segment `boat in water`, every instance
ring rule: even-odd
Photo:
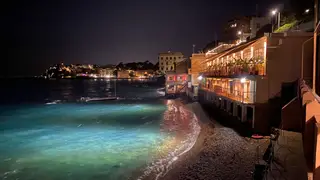
[[[85,97],[81,97],[80,101],[86,102],[93,101],[101,101],[112,100],[116,100],[119,98],[117,97],[103,97],[95,98]]]
[[[51,102],[47,102],[46,104],[49,105],[61,103],[61,100],[55,100]]]

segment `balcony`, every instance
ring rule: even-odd
[[[216,68],[214,67],[208,68],[204,71],[204,75],[208,77],[236,77],[244,75],[265,75],[265,71],[263,65],[257,65],[257,66],[242,68],[244,67],[222,67]]]
[[[211,89],[202,87],[201,89],[210,92],[212,92],[220,96],[226,97],[232,100],[238,101],[242,103],[248,104],[252,104],[255,103],[255,97],[256,93],[254,92],[248,91],[246,92],[233,90],[232,92],[229,88],[224,88],[218,87],[220,88],[215,88]]]

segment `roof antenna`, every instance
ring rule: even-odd
[[[195,46],[197,45],[193,44],[193,55],[195,51]]]

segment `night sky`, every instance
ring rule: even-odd
[[[237,15],[254,15],[256,10],[256,4],[259,4],[259,10],[265,14],[269,8],[274,7],[274,1],[268,0],[190,0],[103,0],[99,1],[91,0],[40,1],[15,1],[1,7],[1,40],[4,45],[2,56],[2,68],[1,75],[7,76],[28,75],[36,75],[44,71],[47,66],[60,62],[78,64],[76,63],[105,64],[116,64],[120,62],[145,61],[157,62],[157,53],[169,50],[176,51],[181,51],[188,57],[192,52],[192,45],[195,44],[197,50],[202,49],[206,44],[215,39],[215,31],[218,39],[222,29],[222,25]]]

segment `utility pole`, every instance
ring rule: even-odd
[[[317,44],[318,35],[317,37],[319,27],[318,26],[319,17],[318,11],[319,5],[319,1],[317,0],[315,0],[314,11],[314,45],[313,62],[313,75],[312,90],[314,93],[318,92],[319,94],[319,87],[317,87],[317,85],[319,86],[319,80],[317,76],[319,76],[319,73],[317,73],[317,69],[319,72],[320,68],[317,68],[318,65],[319,67],[319,61],[317,57],[319,52],[317,52],[318,46],[318,42]]]
[[[278,30],[280,28],[280,24],[281,14],[279,10],[278,15],[278,19],[277,17],[278,21]]]

